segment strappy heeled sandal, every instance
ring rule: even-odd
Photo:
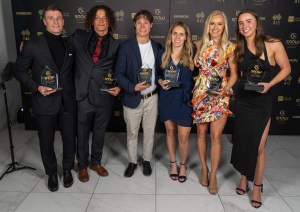
[[[184,183],[187,179],[186,175],[180,175],[178,176],[178,180],[180,183]],[[187,171],[187,168],[186,163],[181,163],[180,161],[180,166],[185,166],[185,167]]]
[[[177,163],[176,159],[175,161],[170,161],[170,174],[169,175],[172,180],[177,181],[178,179],[178,173],[171,173],[171,170],[172,164],[176,163],[175,164]],[[176,168],[177,170],[177,166],[176,164]]]
[[[217,178],[216,177],[212,178],[211,177],[210,175],[209,180],[209,187],[208,189],[209,193],[214,195],[218,193],[218,192]]]
[[[262,202],[261,201],[253,200],[252,198],[251,203],[251,205],[255,208],[260,208],[262,204]],[[254,183],[254,186],[260,187],[260,190],[262,194],[263,192],[263,184],[257,185],[259,184]],[[259,204],[257,205],[252,205],[254,204]]]
[[[250,188],[249,189],[248,183],[245,190],[238,187],[236,187],[236,193],[239,195],[244,195],[244,194],[249,192]]]
[[[208,187],[209,186],[208,173],[209,171],[207,167],[207,171],[206,176],[204,173],[202,168],[201,173],[201,175],[199,181],[200,184],[204,187]]]

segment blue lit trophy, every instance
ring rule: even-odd
[[[138,73],[138,78],[140,83],[141,82],[146,81],[146,85],[147,84],[151,85],[152,73],[152,69],[147,66],[145,67],[141,67]]]
[[[180,72],[180,70],[171,60],[170,62],[166,68],[165,67],[164,74],[164,79],[170,81],[167,84],[168,86],[173,87],[179,87],[181,86],[181,82],[178,81],[179,76]]]
[[[246,74],[246,80],[244,88],[246,90],[254,91],[258,91],[259,92],[264,90],[264,87],[265,86],[257,84],[263,81],[266,74],[266,69],[262,66],[256,63],[252,65],[251,65],[247,71]]]
[[[220,75],[219,71],[217,69],[213,69],[207,76],[206,80],[206,84],[207,88],[208,88],[207,93],[212,96],[217,96],[218,94],[216,93],[221,86],[223,78]]]
[[[115,87],[116,85],[116,79],[113,71],[110,69],[109,71],[104,73],[102,76],[101,84],[100,89],[100,91],[108,91],[110,89]]]
[[[40,76],[41,76],[41,85],[47,87],[51,88],[55,90],[62,90],[62,88],[60,86],[59,79],[59,75],[53,71],[50,67],[46,65],[43,70]]]

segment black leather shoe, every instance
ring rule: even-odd
[[[137,164],[133,163],[129,163],[129,164],[124,174],[125,177],[132,177],[136,168],[137,168]]]
[[[64,171],[63,173],[63,177],[64,187],[66,188],[71,187],[74,181],[73,182],[73,177],[71,172],[69,169],[68,171]]]
[[[53,175],[49,175],[48,178],[48,189],[53,192],[58,190],[58,179],[57,174]]]
[[[152,173],[152,169],[149,161],[143,161],[142,165],[143,169],[143,174],[146,176],[150,176]]]

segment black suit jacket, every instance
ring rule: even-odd
[[[77,29],[73,35],[69,37],[69,40],[73,45],[75,49],[75,53],[76,57],[75,62],[75,76],[76,98],[77,101],[81,101],[88,97],[90,104],[97,106],[106,106],[113,103],[113,96],[105,92],[100,91],[102,80],[102,75],[110,70],[114,72],[114,67],[118,49],[119,42],[112,37],[109,37],[110,41],[108,53],[106,57],[100,58],[97,64],[94,64],[93,60],[91,56],[88,51],[88,43],[93,31],[89,32],[83,30]]]
[[[63,39],[66,51],[62,69],[59,71],[54,61],[47,43],[45,36],[42,35],[34,39],[25,42],[23,47],[16,61],[14,72],[15,78],[20,81],[21,85],[32,92],[32,109],[34,114],[41,115],[53,115],[58,113],[62,103],[63,103],[65,111],[74,112],[76,108],[74,78],[73,68],[74,54],[74,50],[71,44],[67,40]],[[38,92],[38,88],[41,84],[41,73],[46,65],[49,67],[55,72],[59,74],[59,81],[60,85],[63,89],[48,96],[43,96]],[[31,73],[27,72],[31,68]]]

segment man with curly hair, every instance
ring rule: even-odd
[[[75,77],[76,99],[78,102],[78,121],[77,125],[78,131],[77,152],[77,156],[79,171],[78,179],[82,182],[87,182],[90,178],[87,170],[89,154],[89,136],[91,130],[93,134],[91,149],[91,169],[101,176],[107,176],[108,172],[101,164],[104,141],[106,129],[110,118],[113,101],[113,97],[118,95],[120,88],[116,86],[105,91],[99,90],[103,85],[102,78],[113,70],[119,44],[111,35],[116,25],[116,21],[113,10],[107,6],[103,5],[97,5],[90,9],[87,15],[85,24],[86,30],[77,29],[73,35],[69,38],[75,49],[76,60],[75,71]]]

